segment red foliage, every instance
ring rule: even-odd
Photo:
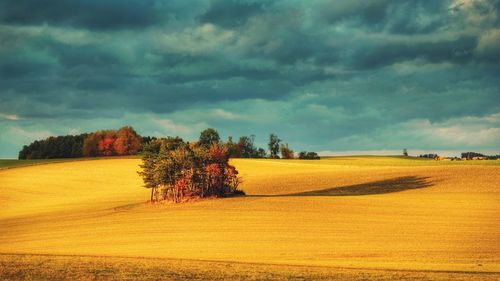
[[[217,144],[213,144],[209,149],[209,153],[211,161],[217,163],[222,164],[227,163],[228,160],[227,149],[222,147]]]
[[[220,169],[218,164],[213,163],[208,165],[207,165],[205,169],[206,174],[208,183],[207,189],[210,191],[214,191],[215,193],[219,193],[222,191],[220,190],[224,188],[224,174],[222,170]]]
[[[98,154],[101,156],[112,156],[114,153],[113,145],[115,140],[114,137],[111,136],[107,134],[106,133],[103,137],[102,135],[98,142]]]
[[[234,166],[228,164],[225,169],[224,173],[225,175],[224,182],[224,186],[226,186],[229,190],[229,192],[234,192],[237,188],[240,183],[241,183],[241,179],[238,176],[238,172]]]
[[[134,130],[130,127],[122,127],[117,133],[116,139],[113,144],[113,148],[117,155],[135,155],[140,148],[141,144],[140,138]]]

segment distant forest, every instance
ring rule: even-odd
[[[480,159],[484,159],[493,160],[500,159],[500,155],[486,155],[481,153],[473,152],[462,152],[460,158],[456,157],[448,157],[449,159],[456,160],[460,160],[462,159],[467,160]],[[432,154],[422,154],[418,157],[425,158],[435,159],[439,158],[439,155],[435,153],[430,153]]]
[[[100,130],[95,132],[76,135],[54,136],[41,140],[36,140],[28,145],[24,145],[18,156],[19,159],[45,159],[91,157],[136,155],[143,153],[143,148],[148,146],[153,141],[165,139],[171,139],[171,137],[163,138],[152,137],[148,136],[142,137],[131,126],[126,126],[116,130]],[[246,136],[242,136],[235,142],[231,136],[225,142],[221,140],[217,131],[213,128],[209,128],[200,133],[199,139],[196,143],[207,145],[214,143],[222,145],[227,151],[227,155],[231,158],[275,158],[292,159],[296,158],[301,159],[315,160],[320,159],[317,153],[313,152],[302,151],[295,155],[294,151],[275,134],[270,134],[268,144],[268,152],[263,148],[259,148],[254,145],[255,135]]]

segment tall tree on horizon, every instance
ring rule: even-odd
[[[284,144],[281,144],[280,147],[281,155],[283,159],[293,159],[294,157],[294,152],[293,150],[289,148],[288,143]]]
[[[268,145],[270,153],[270,158],[279,158],[278,152],[279,154],[280,147],[279,145],[281,141],[278,137],[277,135],[271,133],[269,139]]]
[[[218,133],[215,129],[211,128],[208,128],[206,129],[200,133],[199,142],[200,145],[206,147],[206,148],[210,147],[213,143],[218,143],[220,142],[220,138]]]

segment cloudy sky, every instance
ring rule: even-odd
[[[1,0],[0,5],[0,158],[15,157],[23,144],[51,135],[72,134],[131,125],[142,135],[178,135],[187,139],[196,139],[203,128],[215,127],[223,137],[256,134],[256,144],[265,146],[269,133],[276,133],[296,150],[310,150],[337,153],[348,151],[393,152],[408,148],[410,152],[475,150],[479,152],[500,153],[500,0],[423,1],[415,0],[276,1],[144,0],[58,0],[50,1],[28,0]]]

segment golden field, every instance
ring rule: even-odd
[[[447,162],[391,157],[359,157],[326,158],[320,161],[232,159],[244,181],[241,187],[248,196],[206,200],[182,204],[146,205],[149,195],[137,173],[140,159],[109,159],[69,162],[0,170],[0,277],[7,279],[61,279],[115,279],[145,280],[190,278],[206,280],[241,279],[441,279],[500,279],[500,161],[467,161]]]

